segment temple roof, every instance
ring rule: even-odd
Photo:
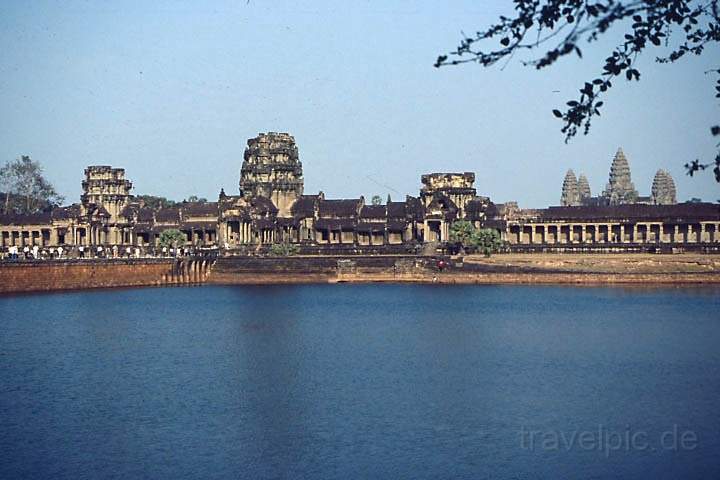
[[[385,222],[361,222],[357,224],[356,230],[360,232],[383,232],[385,229]]]
[[[250,202],[252,206],[258,214],[269,214],[273,215],[277,214],[278,210],[274,204],[269,198],[262,196],[257,196],[252,198]]]
[[[423,203],[418,197],[406,196],[406,212],[411,215],[411,217],[417,220],[421,220],[425,214],[425,209]]]
[[[218,202],[186,202],[180,205],[183,215],[194,216],[217,216],[218,212]]]
[[[51,212],[39,212],[41,213],[27,214],[0,214],[0,225],[50,225],[52,222],[52,216]]]
[[[387,202],[387,214],[388,218],[404,218],[407,213],[407,202]]]
[[[361,218],[375,218],[373,219],[381,218],[383,219],[387,217],[386,207],[382,205],[366,205],[361,208],[360,215]]]
[[[315,206],[318,201],[319,195],[302,195],[295,201],[291,208],[292,215],[302,218],[306,218],[313,217],[315,212]]]
[[[170,207],[161,209],[155,212],[155,221],[161,223],[179,223],[180,219],[180,213],[178,207]]]
[[[398,231],[404,231],[407,227],[408,226],[408,222],[399,220],[388,220],[387,223],[387,228],[388,230],[397,232]]]
[[[710,220],[720,220],[720,205],[709,203],[681,203],[683,204],[667,205],[629,204],[609,206],[551,207],[537,211],[541,220],[583,220],[587,221],[598,220],[608,221],[615,220],[630,220],[675,221],[685,221],[697,219]]]
[[[319,212],[320,216],[353,217],[357,215],[359,209],[363,202],[363,199],[342,199],[338,200],[323,200],[319,202]]]
[[[78,204],[74,204],[69,206],[63,207],[59,207],[52,210],[52,215],[53,219],[62,220],[67,220],[79,217],[81,214],[81,206]]]
[[[321,230],[340,230],[351,231],[355,229],[356,223],[354,219],[328,219],[320,218],[315,223],[315,228]]]
[[[486,198],[478,198],[468,201],[465,207],[466,216],[473,220],[480,220],[487,216],[496,214],[497,209],[493,203]]]

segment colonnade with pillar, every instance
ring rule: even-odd
[[[559,244],[631,244],[654,243],[720,243],[720,222],[677,223],[650,222],[616,223],[545,222],[509,223],[503,235],[505,240],[512,244],[546,245]]]
[[[74,225],[66,226],[38,225],[2,225],[0,229],[0,247],[19,246],[17,247],[31,246],[46,247],[64,245],[91,245],[112,243],[111,232],[103,225],[90,225],[78,226]]]
[[[254,229],[251,221],[244,221],[233,220],[220,223],[219,230],[219,243],[227,243],[231,245],[248,244],[262,244],[275,242],[276,236],[274,228],[266,228]]]

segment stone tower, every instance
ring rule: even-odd
[[[659,205],[669,205],[677,203],[675,182],[668,171],[661,169],[656,172],[652,186],[652,203]]]
[[[580,204],[579,190],[578,181],[572,169],[569,169],[566,174],[563,183],[561,199],[561,206],[576,206]]]
[[[251,198],[257,196],[269,197],[278,209],[278,216],[287,217],[291,215],[290,210],[292,205],[303,193],[304,181],[302,175],[302,167],[294,137],[286,133],[260,133],[257,137],[248,140],[241,171],[240,182],[240,189],[241,195]]]
[[[121,168],[113,168],[110,166],[88,166],[85,170],[85,178],[82,183],[83,194],[81,196],[81,203],[87,208],[93,205],[104,207],[110,215],[109,223],[118,223],[120,213],[127,205],[129,200],[132,184],[129,180],[125,179],[125,170]]]
[[[580,204],[587,202],[591,197],[591,191],[587,177],[581,173],[578,179],[578,192]]]
[[[438,195],[443,195],[449,198],[458,208],[460,217],[464,217],[465,207],[467,203],[475,198],[478,193],[474,187],[475,174],[471,172],[465,172],[463,173],[435,173],[425,174],[421,176],[421,182],[423,185],[420,191],[420,197],[426,208]]]
[[[619,148],[613,160],[610,171],[609,180],[603,195],[607,204],[611,205],[630,204],[636,202],[638,194],[631,179],[629,164],[621,148]]]

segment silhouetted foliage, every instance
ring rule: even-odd
[[[373,195],[371,199],[371,204],[374,205],[382,205],[382,198],[378,195]]]
[[[177,202],[168,199],[164,197],[149,195],[136,195],[135,198],[138,202],[139,201],[149,208],[156,210],[163,208],[168,208],[176,206]]]
[[[565,108],[552,110],[553,115],[564,122],[562,129],[566,142],[580,131],[588,134],[593,117],[599,116],[603,101],[599,98],[610,89],[617,78],[639,81],[641,74],[635,66],[636,58],[647,48],[661,47],[670,50],[655,58],[658,63],[673,63],[688,55],[701,55],[707,44],[720,41],[719,0],[514,0],[515,14],[511,17],[501,16],[498,22],[484,30],[465,36],[456,50],[446,55],[440,55],[435,62],[436,67],[474,62],[486,67],[491,66],[503,59],[509,60],[517,51],[547,49],[540,57],[523,63],[539,69],[552,65],[561,57],[574,53],[582,59],[581,42],[594,42],[614,24],[628,25],[628,30],[604,62],[601,73],[595,78],[584,83],[578,98],[567,102]],[[712,162],[706,164],[696,160],[685,165],[689,175],[713,166],[716,180],[720,183],[720,151]],[[672,33],[680,36],[679,44],[671,48],[669,40]],[[720,125],[711,127],[712,136],[720,136]],[[716,98],[720,98],[720,78],[716,85]],[[720,68],[705,73],[720,74]]]
[[[33,160],[28,156],[22,156],[18,159],[6,162],[0,169],[0,191],[3,191],[2,213],[30,214],[49,210],[58,205],[65,199],[56,192],[54,187],[44,178],[42,167],[38,161]]]
[[[183,201],[186,202],[190,202],[207,203],[208,199],[203,197],[199,197],[196,195],[192,195]]]

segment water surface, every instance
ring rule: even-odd
[[[319,285],[315,286],[155,288],[0,297],[0,478],[529,478],[718,478],[720,473],[720,289],[670,289],[505,286]]]

